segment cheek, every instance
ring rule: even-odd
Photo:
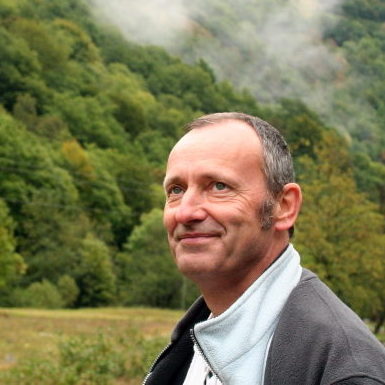
[[[174,227],[175,227],[175,221],[173,216],[169,209],[164,209],[163,220],[163,224],[166,229],[168,233],[172,232]]]
[[[233,201],[232,204],[225,205],[218,207],[214,210],[211,211],[212,217],[221,223],[232,226],[237,227],[248,226],[256,220],[258,216],[258,210],[254,205],[246,204],[242,202],[236,202],[236,205]]]

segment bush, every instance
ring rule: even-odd
[[[85,384],[100,385],[109,385],[113,379],[121,377],[125,374],[125,360],[123,355],[117,351],[112,342],[101,334],[92,339],[83,337],[74,337],[60,344],[60,360],[61,374],[60,385],[81,385]]]
[[[58,359],[48,359],[41,357],[33,357],[6,371],[0,371],[0,384],[15,385],[29,385],[33,384],[44,385],[110,385],[118,383],[135,383],[131,380],[137,380],[140,384],[151,365],[157,355],[166,344],[166,339],[158,337],[145,338],[137,329],[130,329],[122,336],[114,339],[109,337],[109,333],[99,334],[92,336],[76,336],[62,340],[58,345]]]
[[[159,353],[167,344],[167,339],[162,337],[158,337],[146,338],[133,328],[127,335],[127,345],[129,354],[128,369],[127,373],[130,379],[137,378],[143,379],[148,372],[152,363]]]
[[[64,276],[61,276],[57,284],[58,290],[62,298],[64,307],[68,308],[73,306],[75,303],[78,297],[79,293],[79,289],[75,281],[71,276],[67,275],[62,275]]]
[[[32,358],[19,366],[15,367],[10,370],[0,371],[0,383],[10,385],[28,385],[32,384],[47,385],[59,385],[58,380],[61,376],[59,369],[52,361],[47,360],[43,360],[39,358]]]
[[[17,306],[22,307],[45,308],[49,309],[62,308],[64,303],[60,293],[55,285],[47,280],[45,279],[40,282],[35,282],[33,283],[25,289],[16,288],[12,295],[13,299],[13,305],[17,307]]]

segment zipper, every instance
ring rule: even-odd
[[[148,372],[143,381],[142,385],[145,385],[153,370],[155,366],[160,359],[163,354],[171,347],[172,343],[171,341],[158,355],[155,359],[150,367],[149,371]]]
[[[197,349],[201,355],[211,372],[219,379],[222,384],[223,385],[225,385],[223,381],[216,371],[213,370],[210,364],[196,338],[194,333],[194,329],[190,329],[190,336]],[[143,381],[142,385],[146,385],[147,381],[151,375],[154,368],[157,363],[167,350],[171,347],[172,343],[171,341],[158,355],[151,365],[149,370]]]
[[[208,360],[203,351],[203,350],[199,344],[194,333],[194,329],[190,329],[190,335],[193,342],[197,348],[197,349],[201,355],[204,360],[206,364],[210,370],[219,380],[222,384],[223,385],[225,385],[223,381],[216,371],[212,369],[212,368]]]

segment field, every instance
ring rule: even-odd
[[[117,308],[66,310],[4,309],[0,309],[0,385],[140,385],[152,361],[167,342],[171,331],[177,321],[182,315],[182,311],[138,308]],[[385,343],[385,330],[377,337]]]
[[[140,384],[144,373],[157,353],[167,341],[170,332],[182,313],[177,311],[168,310],[133,308],[104,308],[106,309],[60,310],[11,309],[0,309],[0,385],[17,385],[29,384],[34,385],[58,384],[69,385]],[[55,375],[60,376],[61,380],[55,379]]]

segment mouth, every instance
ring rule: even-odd
[[[183,244],[191,244],[204,243],[211,240],[212,238],[216,238],[220,235],[212,233],[211,233],[184,233],[178,236],[177,235],[177,240]]]

